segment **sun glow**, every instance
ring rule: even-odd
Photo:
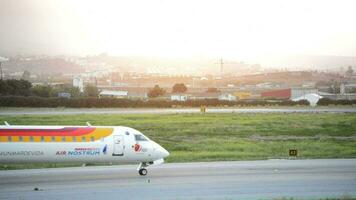
[[[255,0],[250,1],[228,0],[175,0],[171,1],[161,0],[142,1],[138,0],[125,1],[115,0],[51,0],[47,1],[31,0],[35,2],[29,6],[37,6],[44,17],[41,26],[52,30],[47,43],[56,42],[53,46],[65,52],[81,54],[93,54],[105,52],[114,55],[132,55],[177,57],[182,56],[216,56],[248,58],[265,55],[282,54],[304,54],[343,55],[356,56],[356,26],[354,26],[356,1],[349,0],[333,1],[313,0],[290,1],[280,0],[263,1]]]

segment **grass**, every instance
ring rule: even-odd
[[[340,197],[334,198],[336,197],[332,198],[295,198],[291,197],[289,198],[287,197],[275,198],[272,200],[356,200],[356,198],[350,197],[352,196],[345,195]]]
[[[167,162],[211,161],[234,160],[250,160],[276,158],[288,158],[288,150],[292,148],[298,149],[298,158],[356,158],[356,114],[317,113],[263,114],[233,114],[131,114],[127,115],[109,114],[89,114],[56,116],[48,115],[0,116],[0,121],[7,121],[12,124],[25,125],[84,125],[88,121],[93,125],[117,125],[133,127],[137,129],[166,148],[172,154],[167,158]],[[52,167],[49,163],[46,167]]]

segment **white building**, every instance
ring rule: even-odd
[[[171,101],[187,101],[188,99],[188,95],[184,94],[172,94],[171,97]]]
[[[99,97],[106,97],[121,98],[127,98],[128,96],[128,91],[114,91],[108,90],[104,90],[100,92]]]
[[[235,101],[237,100],[236,96],[233,95],[229,93],[222,93],[224,94],[220,94],[218,97],[219,100],[230,101]]]
[[[79,76],[78,76],[74,78],[73,81],[73,87],[75,87],[79,88],[80,92],[84,92],[84,83],[83,79]]]
[[[310,106],[316,106],[318,101],[323,97],[317,94],[307,94],[293,99],[291,100],[293,101],[307,100],[309,102]]]
[[[314,88],[292,88],[291,91],[291,95],[290,99],[292,100],[296,98],[305,96],[309,94],[318,94],[318,89]]]

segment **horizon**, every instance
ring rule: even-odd
[[[84,67],[82,61],[94,64],[98,66],[98,59],[106,63],[106,68],[111,65],[115,68],[119,68],[127,70],[131,67],[132,72],[139,71],[146,73],[154,73],[153,71],[165,74],[176,75],[182,75],[213,74],[220,71],[220,60],[223,59],[225,73],[238,71],[243,74],[250,74],[261,73],[265,71],[275,70],[280,71],[310,71],[341,72],[347,68],[356,66],[356,56],[334,56],[312,55],[294,55],[261,57],[257,60],[252,60],[221,57],[179,57],[181,58],[173,57],[143,56],[117,56],[104,53],[100,54],[83,56],[49,55],[44,54],[36,55],[31,55],[21,54],[7,57],[0,54],[0,62],[4,63],[3,67],[7,68],[6,62],[11,60],[14,61],[18,59],[23,61],[30,62],[37,60],[56,59],[62,59]],[[31,71],[30,67],[26,69]]]

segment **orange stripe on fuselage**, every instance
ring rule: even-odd
[[[0,129],[0,142],[87,142],[94,141],[108,136],[113,133],[113,128],[99,128],[85,127],[81,128],[75,127],[68,127],[60,129]]]
[[[94,131],[95,129],[96,128],[88,127],[81,128],[71,127],[64,127],[66,128],[56,129],[0,129],[0,136],[78,136],[87,134]]]

